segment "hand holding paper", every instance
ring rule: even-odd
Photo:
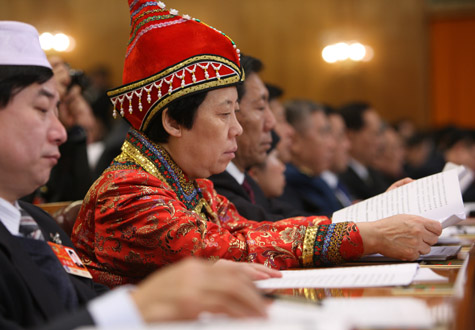
[[[338,211],[334,213],[332,218],[333,222],[351,221],[356,222],[365,222],[378,220],[399,214],[412,214],[439,221],[444,227],[455,224],[465,218],[465,212],[461,195],[457,168],[432,175],[409,183],[358,203]]]
[[[404,260],[416,260],[420,255],[429,253],[432,245],[436,243],[442,231],[441,224],[436,221],[423,218],[419,216],[411,215],[396,215],[370,223],[359,223],[358,227],[364,243],[364,254],[380,253],[388,257]]]
[[[420,255],[429,253],[431,245],[436,243],[443,228],[465,219],[465,211],[460,190],[459,177],[460,167],[449,170],[401,185],[384,193],[348,207],[334,213],[332,218],[333,222],[351,221],[357,222],[364,244],[364,254],[380,253],[387,257],[405,260],[416,260]]]

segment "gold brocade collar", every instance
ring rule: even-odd
[[[126,139],[122,147],[122,152],[114,161],[111,166],[113,168],[118,166],[122,167],[128,163],[134,163],[142,167],[145,171],[159,179],[175,192],[178,197],[186,206],[188,210],[193,211],[200,215],[203,219],[208,220],[207,213],[205,210],[209,208],[206,201],[203,197],[200,189],[195,180],[191,180],[172,159],[167,151],[161,146],[150,141],[138,131],[131,129],[127,135]]]

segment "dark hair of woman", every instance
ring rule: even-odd
[[[2,65],[0,65],[0,108],[6,107],[12,98],[23,89],[35,83],[41,84],[49,80],[53,75],[53,71],[47,67],[37,66]]]
[[[192,129],[198,107],[202,104],[207,94],[207,91],[189,95],[178,99],[170,103],[168,107],[168,115],[179,124],[183,126],[187,129]],[[156,143],[165,143],[168,141],[169,135],[164,129],[162,121],[162,111],[159,111],[154,117],[144,133],[152,141]]]

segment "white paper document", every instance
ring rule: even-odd
[[[447,162],[444,167],[442,171],[448,171],[453,169],[457,169],[458,173],[458,176],[460,187],[461,192],[464,193],[468,188],[474,179],[474,172],[470,169],[462,165],[458,165],[454,163],[450,162]]]
[[[457,257],[458,252],[461,250],[461,245],[454,245],[452,246],[432,246],[431,250],[428,254],[420,255],[417,261],[426,261],[430,260],[439,261],[448,260],[448,259]],[[381,262],[385,261],[398,262],[403,262],[399,259],[387,257],[381,254],[369,254],[371,255],[366,255],[360,258],[357,262]]]
[[[373,221],[399,214],[413,214],[440,221],[444,228],[454,224],[466,218],[465,211],[459,185],[458,168],[454,169],[419,179],[410,183],[360,202],[345,208],[334,213],[332,219],[333,223],[346,221],[361,222]]]
[[[79,330],[95,330],[100,329],[109,330],[199,330],[203,329],[212,330],[257,330],[266,329],[285,330],[289,329],[298,330],[350,330],[356,328],[375,328],[382,329],[407,328],[428,329],[434,325],[434,321],[426,304],[415,298],[388,297],[372,298],[325,298],[321,306],[317,306],[311,303],[299,303],[277,300],[268,307],[268,318],[248,319],[233,319],[220,315],[203,315],[199,320],[172,322],[153,325],[113,327],[84,327]]]
[[[375,297],[373,298],[328,298],[323,300],[323,309],[327,316],[332,315],[335,317],[342,317],[355,328],[376,328],[380,329],[389,328],[416,328],[420,329],[425,328],[431,328],[434,324],[430,311],[424,302],[415,298],[387,297]]]
[[[406,263],[402,264],[349,267],[300,270],[290,271],[282,271],[282,278],[273,278],[264,280],[256,281],[257,287],[264,289],[291,288],[347,288],[370,287],[410,285],[415,276],[419,265],[416,263]]]
[[[448,277],[442,276],[434,272],[432,269],[428,268],[422,268],[422,267],[418,269],[418,270],[415,277],[414,278],[413,282],[421,282],[428,283],[426,282],[437,283],[445,283],[449,281]]]

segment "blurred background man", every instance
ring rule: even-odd
[[[354,102],[341,107],[340,112],[345,122],[348,137],[351,142],[349,166],[345,172],[340,175],[341,180],[348,188],[355,199],[363,200],[369,198],[385,191],[389,186],[378,171],[373,168],[373,163],[374,159],[380,156],[378,153],[380,149],[382,136],[382,123],[378,114],[369,104],[362,102]]]

